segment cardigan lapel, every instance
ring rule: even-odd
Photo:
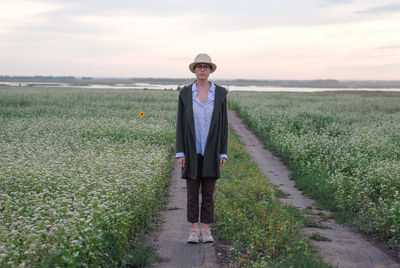
[[[216,86],[215,91],[214,107],[212,116],[209,130],[209,134],[211,133],[214,126],[217,120],[217,116],[221,108],[221,104],[223,100],[222,92],[221,89],[220,91],[218,86]],[[207,139],[208,141],[208,138]]]
[[[193,112],[192,95],[192,88],[191,86],[187,86],[189,87],[187,91],[184,93],[186,93],[184,97],[184,103],[187,108],[188,109],[185,109],[188,119],[190,128],[192,132],[193,137],[195,137],[194,118]]]

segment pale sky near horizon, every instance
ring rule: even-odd
[[[193,77],[187,67],[199,52],[209,53],[218,67],[210,79],[345,79],[400,80],[400,1],[388,0],[279,0],[237,0],[227,1],[209,0],[195,1],[173,0],[116,0],[112,1],[100,0],[52,0],[1,0],[0,5],[0,75],[63,75],[105,77],[152,77],[185,78]]]

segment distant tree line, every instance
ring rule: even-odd
[[[218,79],[214,80],[218,84],[228,86],[263,86],[286,87],[299,87],[332,88],[400,88],[400,80],[343,80],[327,79],[305,80],[268,80],[246,79],[232,79],[228,80]],[[124,84],[143,83],[167,85],[176,85],[181,86],[189,84],[193,82],[195,78],[153,78],[149,77],[145,78],[102,78],[82,77],[78,78],[73,76],[12,76],[4,75],[0,77],[0,81],[9,82],[39,82],[43,83],[48,82],[53,82],[66,83],[72,86],[84,86],[92,84],[100,84],[107,85]]]
[[[77,79],[73,76],[14,76],[2,75],[4,76],[0,76],[0,80],[2,81],[6,81],[29,82],[63,82],[76,81]]]

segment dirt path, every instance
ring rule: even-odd
[[[186,183],[180,176],[180,169],[175,161],[174,168],[171,173],[171,183],[169,187],[170,196],[168,199],[168,204],[165,210],[161,214],[162,227],[159,232],[155,233],[152,237],[150,243],[158,245],[158,253],[165,261],[159,263],[155,263],[150,267],[177,268],[214,267],[218,267],[215,249],[212,243],[204,244],[190,244],[186,243],[187,238],[189,233],[190,225],[186,220]]]
[[[266,177],[274,184],[280,187],[280,189],[289,194],[288,198],[281,199],[281,201],[287,204],[291,204],[301,209],[312,206],[313,210],[313,218],[317,221],[323,222],[328,228],[304,228],[305,235],[309,235],[315,231],[331,239],[331,242],[310,240],[317,249],[320,255],[325,260],[340,267],[358,267],[362,268],[373,267],[400,267],[400,265],[382,250],[368,241],[365,236],[345,226],[339,225],[332,219],[325,221],[315,213],[322,213],[329,216],[329,211],[319,210],[315,210],[315,203],[313,200],[303,196],[301,192],[295,188],[294,181],[289,179],[290,170],[276,157],[269,151],[265,149],[261,141],[243,124],[241,120],[234,111],[229,111],[228,114],[230,124],[233,130],[244,144],[246,150],[252,157]]]

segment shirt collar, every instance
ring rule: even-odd
[[[210,81],[208,82],[212,85],[211,86],[209,90],[211,93],[214,93],[216,87],[214,83]],[[196,82],[194,82],[192,86],[192,92],[198,91],[198,89],[196,85]]]

